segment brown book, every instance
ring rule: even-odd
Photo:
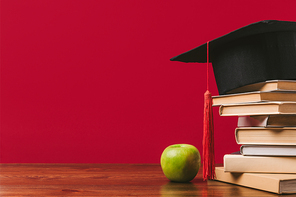
[[[249,173],[236,173],[224,172],[224,168],[222,167],[217,167],[215,168],[216,174],[216,180],[224,182],[252,188],[279,194],[289,194],[296,193],[296,174],[271,174]]]
[[[285,91],[296,90],[296,80],[272,80],[264,82],[256,83],[248,85],[232,90],[226,93],[232,94],[235,93],[249,92],[256,91],[270,91],[274,90],[279,91]]]
[[[214,96],[212,97],[213,101],[213,106],[221,105],[226,104],[245,103],[253,102],[266,101],[296,101],[296,91],[263,91],[265,92],[255,91],[257,92],[252,92],[236,94],[231,94],[218,96]]]
[[[266,173],[294,173],[296,177],[296,157],[284,157],[262,156],[245,156],[238,154],[227,154],[225,155],[224,156],[224,171],[229,172],[237,172]]]
[[[240,127],[296,127],[296,115],[266,115],[260,116],[242,116],[238,117],[238,122],[237,126]]]
[[[237,143],[240,144],[247,144],[266,145],[296,145],[296,127],[284,127],[274,128],[268,127],[270,128],[264,127],[242,127],[240,128],[236,128],[235,133],[235,138]]]
[[[258,102],[256,103],[251,103],[235,104],[231,104],[221,105],[219,111],[220,115],[223,116],[245,116],[262,115],[266,115],[287,114],[292,114],[296,115],[296,102]]]

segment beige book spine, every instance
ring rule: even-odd
[[[267,173],[296,173],[296,157],[269,157],[253,156],[231,155],[224,155],[224,170],[227,172],[246,172]]]
[[[224,171],[223,167],[217,167],[215,168],[216,176],[216,180],[239,185],[248,187],[258,189],[275,193],[280,193],[280,184],[279,180],[271,178],[268,178],[264,176],[256,175],[249,173],[236,173],[224,172]]]

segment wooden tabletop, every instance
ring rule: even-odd
[[[206,197],[217,196],[221,197],[228,196],[247,196],[249,197],[262,196],[266,197],[271,196],[285,196],[248,188],[215,181],[202,181],[202,169],[194,180],[189,183],[174,183],[169,181],[163,174],[160,165],[156,164],[0,164],[0,196],[93,196],[164,196],[168,197],[171,196],[175,197],[180,196],[199,196]],[[286,195],[291,197],[296,195]]]

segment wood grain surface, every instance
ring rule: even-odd
[[[180,196],[200,196],[204,197],[219,196],[223,197],[230,196],[246,196],[250,197],[261,196],[285,196],[234,185],[216,181],[202,181],[201,169],[194,180],[189,183],[176,183],[168,181],[162,172],[160,165],[156,164],[0,164],[0,196],[93,196],[164,196],[168,197],[171,196],[175,197]],[[286,195],[291,197],[296,195]]]

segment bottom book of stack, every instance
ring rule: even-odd
[[[216,180],[234,184],[248,187],[280,194],[289,194],[296,193],[296,174],[276,174],[254,173],[236,173],[226,172],[224,171],[224,167],[217,167],[215,168],[216,172]]]

